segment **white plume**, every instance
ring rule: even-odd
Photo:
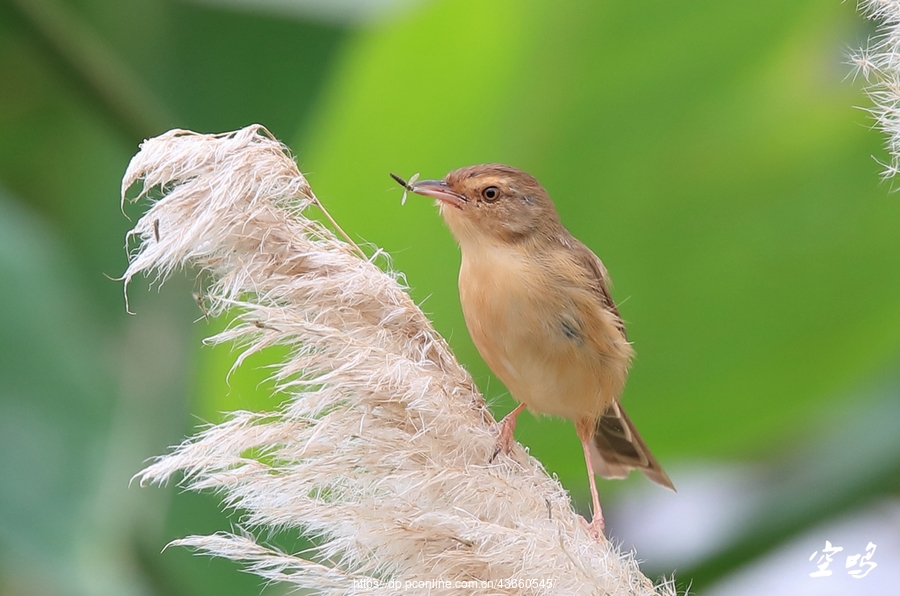
[[[235,322],[209,342],[234,342],[243,349],[236,366],[248,355],[274,345],[290,346],[290,355],[273,370],[278,390],[289,397],[275,413],[234,412],[225,423],[204,429],[138,474],[141,483],[164,483],[176,475],[187,490],[215,490],[239,515],[240,532],[186,537],[173,543],[244,563],[246,569],[269,580],[325,595],[420,593],[441,594],[591,594],[628,595],[675,594],[669,582],[657,588],[641,574],[633,557],[592,539],[561,485],[519,446],[489,464],[495,442],[494,421],[474,383],[405,291],[398,275],[382,271],[356,247],[305,214],[319,203],[285,147],[257,124],[232,133],[208,136],[176,129],[144,143],[124,174],[123,193],[139,181],[151,206],[128,237],[137,240],[124,278],[126,285],[137,273],[154,274],[162,281],[175,269],[191,268],[211,280],[203,298],[211,315],[232,314]],[[316,539],[316,551],[297,554],[276,551],[256,539],[290,527]]]
[[[890,155],[889,163],[884,164],[883,178],[893,178],[900,170],[900,0],[860,0],[860,9],[878,25],[879,34],[869,42],[869,46],[856,52],[852,57],[857,73],[862,75],[869,84],[866,90],[875,106],[869,109],[875,119],[876,124],[887,136],[886,147]]]

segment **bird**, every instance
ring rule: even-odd
[[[512,448],[517,417],[526,408],[534,413],[555,416],[572,421],[582,446],[589,479],[593,511],[587,530],[598,540],[604,534],[605,526],[594,474],[607,478],[625,478],[633,468],[642,471],[651,481],[675,491],[673,483],[648,448],[619,402],[634,353],[617,306],[610,295],[611,280],[602,260],[563,226],[554,204],[545,188],[531,174],[504,164],[482,164],[453,170],[440,180],[413,180],[411,184],[391,174],[407,191],[435,199],[440,212],[460,248],[461,260],[458,281],[460,302],[468,331],[481,357],[520,405],[500,421],[494,457]]]

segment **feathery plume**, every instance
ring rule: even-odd
[[[244,563],[246,569],[265,578],[323,595],[420,593],[445,594],[588,594],[630,595],[675,594],[670,582],[657,588],[640,572],[633,556],[591,538],[560,484],[520,447],[488,464],[494,446],[493,419],[472,380],[406,292],[399,274],[381,271],[369,257],[304,213],[320,204],[285,147],[258,124],[232,133],[207,136],[177,129],[144,142],[123,176],[122,195],[137,182],[152,204],[128,236],[136,241],[124,279],[126,287],[135,274],[155,274],[160,283],[176,269],[198,269],[210,282],[204,293],[210,315],[233,314],[233,324],[207,341],[241,346],[236,367],[249,355],[274,345],[290,346],[290,355],[273,370],[278,391],[289,397],[274,413],[233,412],[225,423],[206,428],[136,475],[142,483],[164,483],[177,475],[186,489],[218,491],[225,506],[240,513],[240,531],[188,537],[171,543]],[[266,546],[257,538],[282,529],[296,529],[315,539],[315,552],[288,553]]]
[[[886,179],[894,177],[900,170],[900,0],[860,0],[860,10],[869,18],[877,22],[879,35],[869,41],[868,47],[859,50],[850,57],[858,75],[862,75],[868,84],[866,91],[874,105],[869,111],[873,116],[878,127],[887,135],[886,148],[890,155],[889,163],[883,163],[882,177]]]

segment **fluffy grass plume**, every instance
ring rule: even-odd
[[[876,125],[887,135],[886,148],[890,154],[889,163],[883,163],[882,178],[892,178],[900,172],[900,0],[860,0],[859,5],[862,12],[877,23],[878,35],[870,41],[867,47],[856,52],[852,57],[857,73],[862,75],[868,83],[867,92],[874,105],[869,109],[876,121]]]
[[[231,133],[207,136],[177,129],[144,142],[123,176],[122,195],[138,182],[150,207],[129,234],[130,263],[124,276],[125,285],[138,273],[164,278],[177,269],[191,269],[210,281],[203,295],[210,315],[231,314],[235,319],[228,329],[207,341],[240,346],[236,367],[249,355],[274,345],[289,346],[290,355],[273,370],[278,391],[288,397],[274,413],[236,412],[224,423],[206,428],[139,473],[140,483],[164,483],[175,477],[187,490],[219,492],[226,507],[238,513],[239,531],[182,538],[171,543],[240,562],[253,574],[317,594],[591,594],[628,595],[675,594],[669,583],[656,588],[639,570],[633,556],[591,538],[561,485],[520,447],[488,464],[495,444],[494,421],[474,383],[407,293],[397,274],[382,271],[356,247],[305,214],[319,202],[286,149],[259,125]],[[286,553],[265,545],[261,538],[287,528],[312,536],[317,546],[312,552]]]

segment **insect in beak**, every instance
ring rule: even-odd
[[[464,195],[451,189],[444,180],[428,180],[418,181],[418,174],[414,175],[408,183],[395,174],[391,174],[392,178],[404,187],[405,191],[431,197],[438,199],[441,203],[450,205],[457,208],[461,208],[469,201]],[[404,193],[404,202],[406,194]]]
[[[402,186],[403,186],[404,190],[401,200],[401,205],[405,205],[406,200],[408,192],[415,192],[413,188],[414,183],[418,180],[420,174],[416,173],[410,178],[408,182],[404,181],[401,177],[395,174],[391,173],[391,177],[396,181]]]

